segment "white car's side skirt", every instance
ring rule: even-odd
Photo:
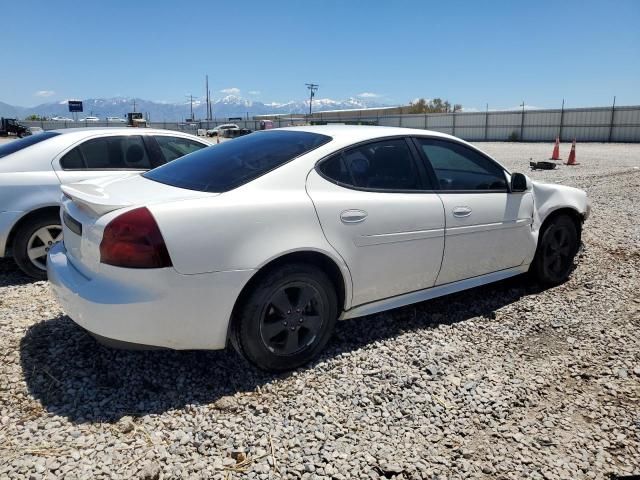
[[[530,268],[528,264],[499,271],[422,290],[413,292],[377,301],[358,306],[344,312],[340,317],[341,320],[364,316],[381,312],[428,300],[450,294],[487,284],[498,281],[526,272]]]

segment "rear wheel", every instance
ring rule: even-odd
[[[572,267],[574,258],[578,250],[578,230],[575,222],[568,215],[558,215],[548,221],[543,228],[534,260],[531,267],[532,272],[541,283],[549,285],[556,285],[565,281],[568,277]]]
[[[13,245],[13,255],[17,264],[23,272],[32,277],[38,279],[47,279],[46,264],[47,255],[51,247],[57,242],[62,240],[62,229],[57,215],[48,214],[27,221],[19,227],[16,233]]]
[[[237,310],[232,333],[233,345],[246,359],[260,368],[273,371],[282,371],[296,368],[308,362],[320,353],[328,341],[333,331],[338,314],[336,293],[331,281],[322,270],[312,265],[302,264],[286,265],[263,276],[245,298]]]

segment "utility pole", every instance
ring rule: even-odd
[[[488,132],[488,111],[489,111],[488,107],[488,103],[486,104],[485,117],[484,134],[484,138],[485,142],[487,140]]]
[[[616,96],[613,97],[613,102],[611,110],[611,116],[609,132],[608,139],[609,143],[611,143],[613,134],[614,123],[615,111]]]
[[[310,118],[312,114],[312,102],[316,92],[319,86],[320,85],[312,83],[308,83],[306,84],[305,84],[309,90],[310,94],[309,115]]]
[[[521,105],[522,107],[521,121],[520,136],[519,141],[523,141],[524,125],[525,105],[524,99]]]
[[[564,121],[564,110],[565,100],[563,97],[562,104],[560,117],[560,121],[558,137],[559,141],[562,141],[563,119]]]
[[[211,120],[211,111],[210,96],[210,92],[208,84],[208,75],[206,75],[206,87],[205,85],[206,91],[206,120],[209,121]]]
[[[186,95],[186,97],[190,99],[190,121],[193,121],[193,95],[189,94],[191,95]]]
[[[135,114],[136,110],[136,101],[137,100],[133,99],[133,111]]]

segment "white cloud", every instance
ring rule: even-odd
[[[251,90],[253,91],[249,91],[248,94],[253,95],[260,95],[261,92],[256,90]]]
[[[357,97],[364,98],[377,98],[381,96],[380,94],[369,92],[365,92],[358,94]]]
[[[41,90],[34,93],[34,96],[41,97],[49,97],[55,94],[55,91],[49,90]]]
[[[238,95],[240,93],[240,89],[236,87],[229,87],[231,88],[226,88],[219,91],[226,94]]]

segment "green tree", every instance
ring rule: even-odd
[[[452,108],[450,101],[439,98],[435,98],[428,101],[423,98],[420,98],[409,105],[407,113],[423,114],[424,113],[448,113],[462,111],[462,104],[454,104]]]
[[[47,120],[47,118],[43,116],[40,116],[36,114],[32,114],[25,117],[25,120],[32,121],[42,121]]]

